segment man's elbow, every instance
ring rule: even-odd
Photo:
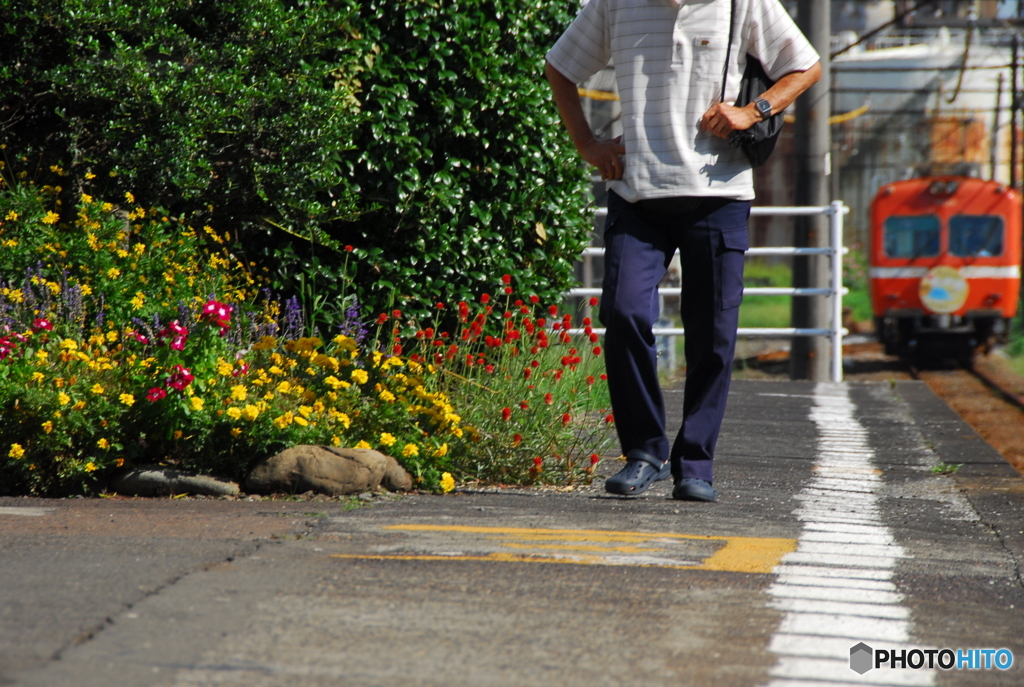
[[[807,87],[809,87],[815,84],[821,79],[822,73],[821,63],[818,61],[805,72],[805,76]]]

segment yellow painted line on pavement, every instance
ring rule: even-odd
[[[388,530],[486,535],[484,539],[499,539],[498,545],[514,548],[565,551],[565,555],[540,553],[533,555],[525,555],[495,552],[484,554],[340,554],[333,557],[385,560],[440,560],[530,562],[594,565],[633,565],[637,566],[764,574],[770,573],[786,554],[797,550],[797,539],[769,538],[598,530],[487,527],[483,526],[416,524],[401,524],[384,527]],[[650,548],[635,546],[606,547],[597,545],[608,543],[667,543],[687,540],[721,542],[725,544],[697,565],[680,565],[652,562],[649,554],[665,552],[664,548]],[[635,563],[628,562],[628,554],[642,554]],[[616,554],[612,559],[597,554]],[[589,554],[569,554],[576,551]]]

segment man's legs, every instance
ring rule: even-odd
[[[665,408],[658,380],[656,345],[651,329],[659,314],[656,289],[676,248],[667,232],[644,217],[637,206],[610,192],[609,211],[605,237],[605,272],[599,317],[607,330],[605,337],[605,359],[616,428],[624,455],[638,449],[662,461],[670,456],[665,430]]]
[[[671,450],[673,477],[677,483],[684,479],[696,479],[713,482],[712,461],[726,406],[734,356],[739,307],[742,296],[744,251],[749,247],[746,230],[750,202],[706,198],[694,216],[695,222],[680,226],[677,233],[680,249],[682,272],[681,314],[686,331],[685,350],[687,369],[684,391],[683,422]]]

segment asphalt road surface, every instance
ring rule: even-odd
[[[576,491],[499,490],[338,501],[230,501],[179,499],[0,499],[0,685],[43,687],[434,685],[745,685],[1024,685],[1024,480],[920,382],[825,385],[796,382],[735,382],[716,464],[719,503],[675,503],[665,482],[640,499],[612,498],[596,484]],[[952,656],[959,665],[927,667]],[[883,662],[892,653],[911,665]]]

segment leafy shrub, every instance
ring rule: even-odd
[[[583,246],[589,220],[582,211],[585,178],[559,122],[542,76],[543,54],[571,18],[577,3],[500,0],[402,0],[139,0],[108,4],[85,0],[0,0],[0,116],[11,155],[36,162],[41,173],[58,164],[64,169],[64,207],[76,204],[87,174],[96,175],[91,192],[115,199],[131,191],[195,226],[226,228],[243,237],[248,257],[272,269],[276,290],[302,296],[307,315],[341,318],[339,292],[349,287],[344,246],[354,246],[356,291],[373,310],[385,310],[392,299],[407,312],[425,316],[434,300],[473,300],[501,273],[534,285],[545,302],[554,302],[572,279],[571,264]]]

